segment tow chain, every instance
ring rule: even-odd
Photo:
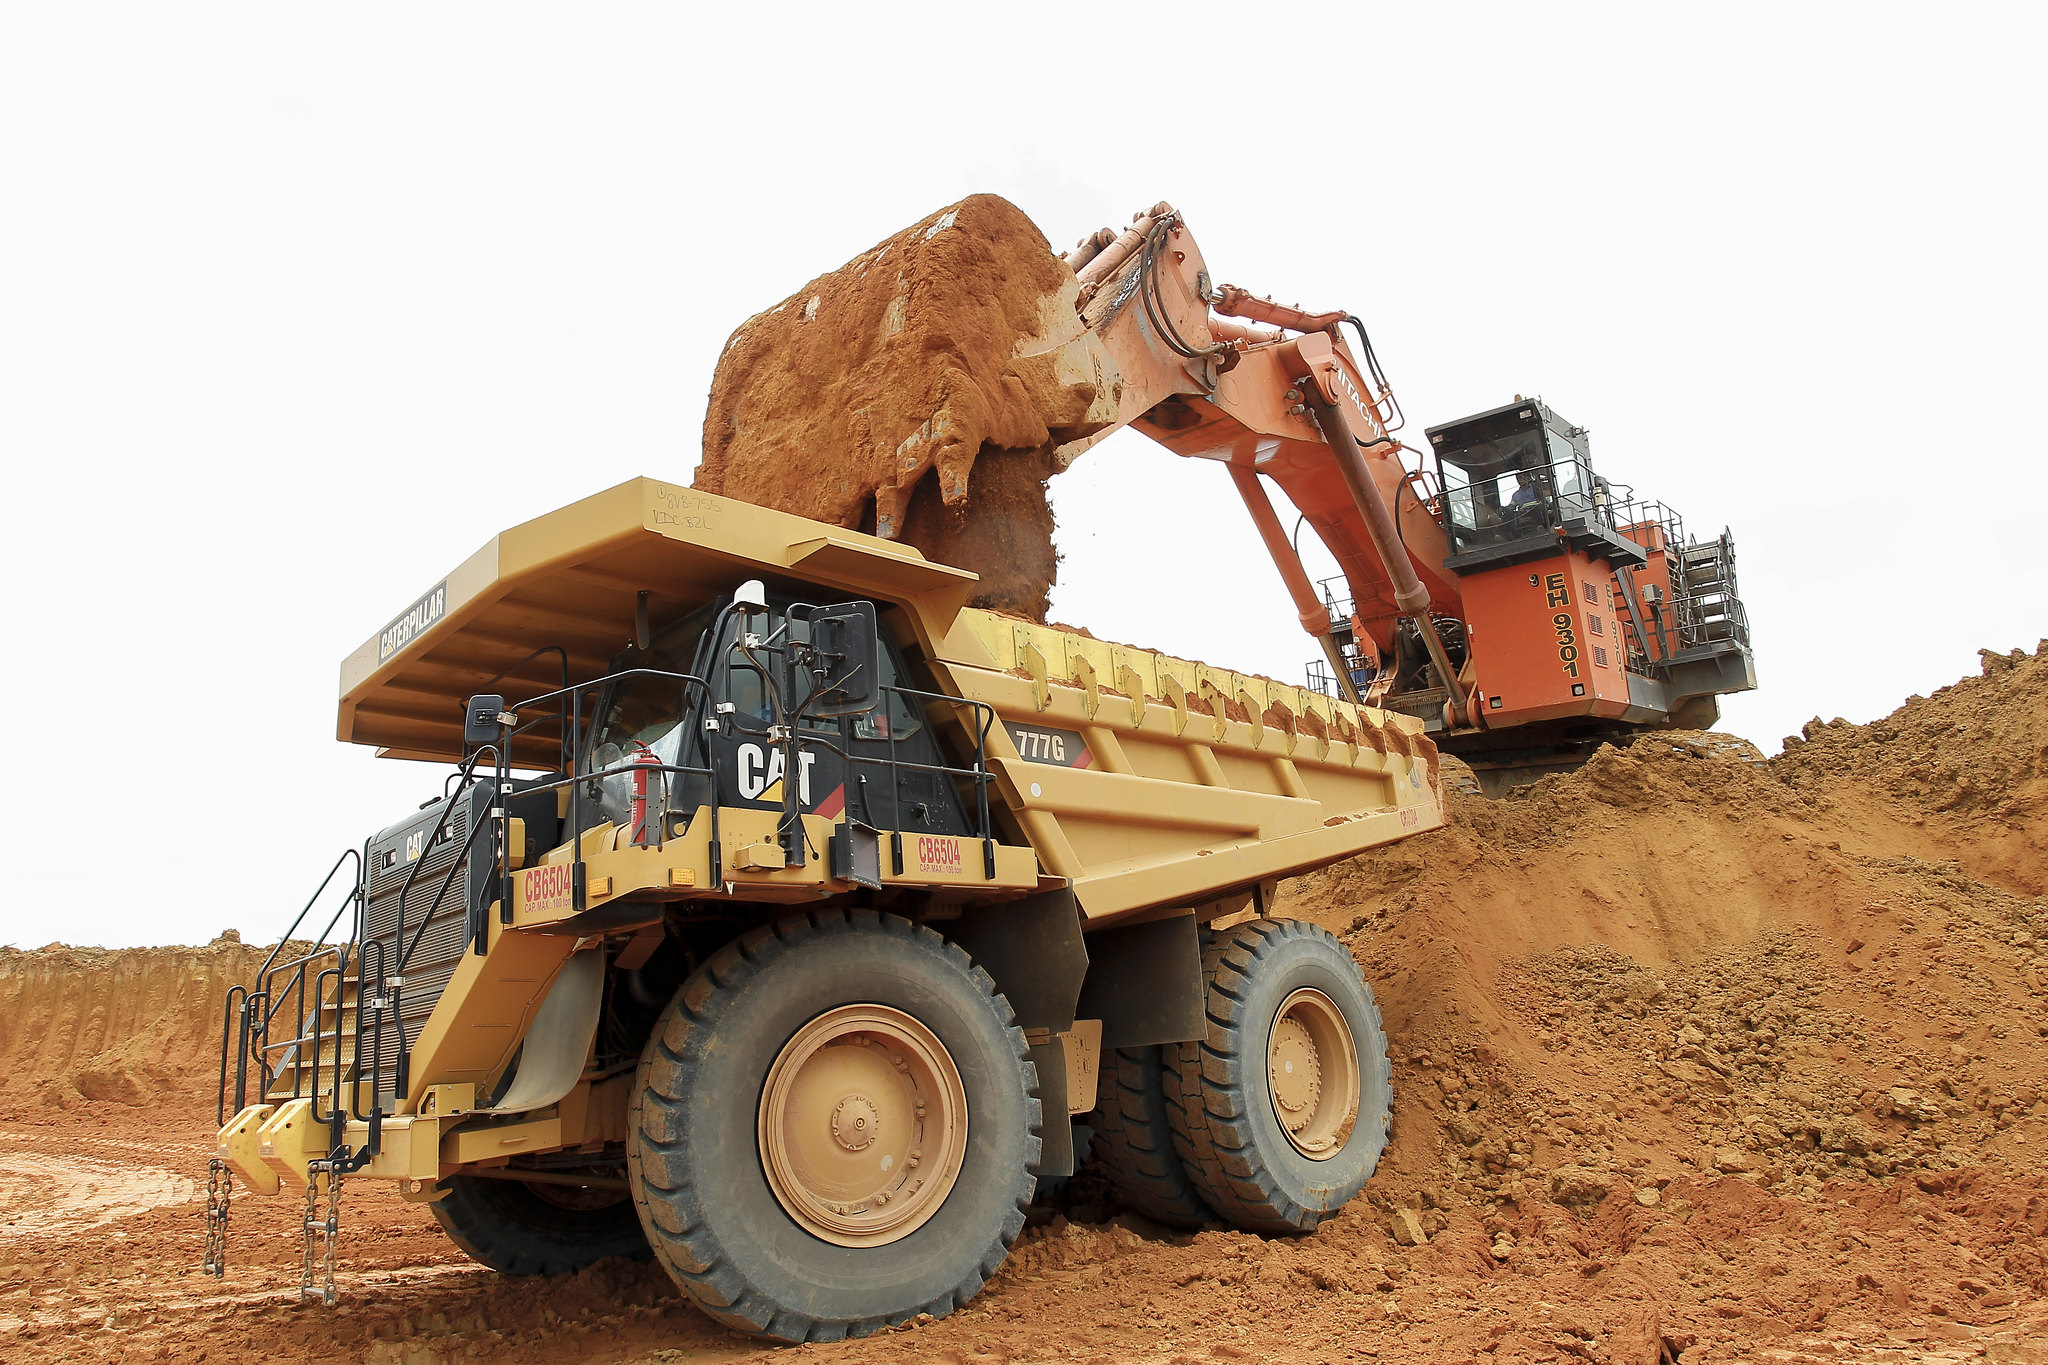
[[[302,1301],[318,1296],[326,1306],[337,1302],[336,1271],[340,1202],[344,1175],[338,1163],[332,1160],[316,1160],[309,1163],[304,1216],[300,1296]],[[320,1257],[323,1263],[324,1285],[318,1292],[314,1287],[314,1268],[316,1239],[321,1245]],[[320,1212],[320,1183],[323,1175],[328,1181],[325,1215]]]
[[[210,1161],[205,1213],[205,1244],[203,1266],[204,1272],[218,1278],[224,1277],[227,1237],[233,1179],[232,1172],[224,1160],[215,1158]]]

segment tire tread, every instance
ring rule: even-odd
[[[455,1245],[474,1260],[503,1273],[515,1275],[550,1275],[574,1272],[608,1256],[644,1260],[654,1254],[642,1227],[606,1226],[597,1216],[579,1221],[545,1203],[522,1212],[511,1202],[521,1200],[523,1187],[511,1182],[457,1175],[448,1195],[429,1206],[434,1218]],[[613,1207],[630,1212],[629,1203]]]
[[[1209,1023],[1207,1039],[1164,1047],[1164,1097],[1175,1147],[1191,1183],[1205,1201],[1234,1226],[1253,1231],[1284,1234],[1311,1231],[1336,1210],[1307,1208],[1287,1194],[1259,1155],[1249,1107],[1263,1099],[1250,1091],[1264,1080],[1246,1063],[1237,1044],[1247,1022],[1248,981],[1264,957],[1295,938],[1334,938],[1308,921],[1259,919],[1210,937],[1204,946],[1205,1010]],[[1384,1048],[1373,1048],[1360,1039],[1360,1051],[1376,1074],[1377,1086],[1368,1085],[1364,1095],[1389,1093],[1390,1067]],[[1374,1030],[1385,1037],[1381,1012],[1354,959],[1338,948],[1358,979]],[[1373,1120],[1361,1111],[1360,1125]]]
[[[1112,1050],[1106,1054],[1095,1122],[1096,1136],[1091,1156],[1128,1205],[1155,1221],[1171,1227],[1196,1228],[1215,1221],[1215,1214],[1191,1182],[1175,1147],[1165,1105],[1164,1088],[1169,1076],[1158,1048]]]

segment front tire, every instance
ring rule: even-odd
[[[710,1316],[728,1327],[787,1342],[838,1340],[928,1314],[941,1318],[972,1297],[999,1267],[1022,1227],[1040,1151],[1037,1077],[1008,1002],[961,948],[899,917],[834,909],[755,928],[721,950],[689,979],[662,1017],[642,1057],[629,1125],[628,1159],[633,1195],[657,1259]]]
[[[1360,1192],[1385,1149],[1391,1110],[1390,1070],[1380,1012],[1354,958],[1329,932],[1304,921],[1256,920],[1216,937],[1204,948],[1206,1039],[1164,1047],[1166,1101],[1181,1162],[1204,1202],[1239,1229],[1274,1234],[1309,1232]]]
[[[630,1196],[621,1191],[458,1175],[447,1179],[448,1193],[430,1206],[433,1216],[457,1246],[473,1259],[505,1274],[548,1275],[572,1273],[609,1256],[645,1260],[652,1253]]]

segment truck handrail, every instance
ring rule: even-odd
[[[565,740],[569,771],[561,778],[528,786],[526,792],[548,791],[567,786],[570,794],[569,834],[572,850],[572,904],[577,913],[585,908],[585,880],[581,822],[581,784],[600,774],[581,772],[585,756],[581,704],[584,691],[636,676],[662,678],[683,684],[683,704],[679,709],[678,727],[688,724],[692,688],[699,689],[707,706],[714,700],[710,682],[693,674],[634,667],[541,694],[507,707],[514,714],[550,701],[567,698],[571,724]],[[720,881],[722,852],[719,823],[718,776],[715,763],[702,768],[685,765],[642,765],[664,773],[663,813],[656,823],[665,842],[667,815],[667,774],[673,772],[705,776],[711,784],[710,882]],[[509,814],[501,802],[495,807],[501,818],[497,874],[501,886],[509,886]],[[501,796],[510,775],[509,741],[500,749],[497,775]],[[501,921],[509,923],[512,908],[509,895],[501,895]]]
[[[217,1110],[225,1123],[231,1093],[238,1113],[248,1101],[248,1061],[258,1062],[257,1082],[260,1094],[270,1089],[271,1054],[304,1041],[295,1034],[296,1043],[271,1043],[270,1030],[276,1015],[289,1001],[297,1001],[299,1031],[305,1028],[305,980],[308,968],[316,959],[333,954],[345,970],[348,950],[360,935],[367,863],[364,848],[351,847],[342,852],[253,976],[251,987],[236,985],[224,997],[221,1057],[218,1076]],[[280,961],[309,914],[352,858],[356,870],[345,898],[305,951]],[[328,941],[353,906],[357,918],[345,943]],[[231,1049],[236,1056],[233,1087],[229,1085],[227,1060]],[[295,1077],[294,1097],[302,1087]]]

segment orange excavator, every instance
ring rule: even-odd
[[[1125,230],[1100,229],[1063,257],[1079,282],[1079,317],[1120,371],[1116,422],[1056,451],[1061,468],[1116,428],[1130,425],[1180,455],[1224,462],[1321,656],[1308,670],[1318,691],[1420,717],[1440,747],[1464,757],[1490,792],[1581,762],[1599,745],[1650,728],[1708,728],[1718,716],[1718,695],[1756,686],[1748,626],[1736,588],[1733,537],[1689,538],[1677,513],[1595,473],[1586,432],[1532,397],[1426,429],[1426,452],[1398,439],[1405,421],[1360,320],[1345,311],[1310,313],[1216,282],[1179,213],[1163,202],[1137,215]],[[1314,584],[1264,487],[1273,481],[1338,562],[1342,578]]]

